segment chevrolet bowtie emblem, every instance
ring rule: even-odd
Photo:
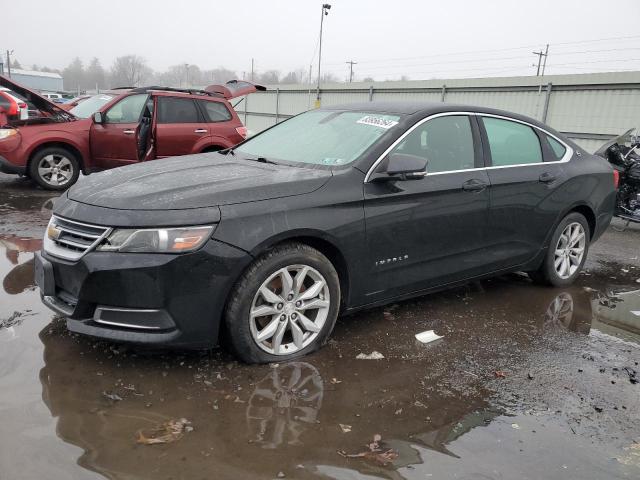
[[[60,236],[62,232],[60,229],[56,228],[56,226],[54,225],[49,225],[47,229],[47,235],[49,239],[53,240],[57,240]]]

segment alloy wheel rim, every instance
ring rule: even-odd
[[[586,244],[586,234],[585,230],[581,224],[577,222],[573,222],[566,226],[559,238],[554,253],[554,267],[557,275],[562,279],[567,279],[574,275],[580,266],[584,255]]]
[[[51,154],[43,157],[38,164],[38,172],[41,178],[48,184],[54,186],[60,186],[69,182],[73,175],[73,167],[71,161],[63,155],[57,154]]]
[[[327,319],[331,303],[329,288],[325,278],[315,269],[307,265],[296,264],[281,268],[267,278],[257,291],[252,302],[249,315],[250,327],[253,339],[262,350],[273,355],[288,355],[306,348],[317,338]]]
[[[549,325],[550,326],[558,324],[565,326],[568,329],[573,318],[574,306],[573,296],[567,292],[562,292],[554,298],[554,299],[548,306],[545,316],[545,326]]]

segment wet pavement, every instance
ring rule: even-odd
[[[67,334],[63,321],[41,305],[32,280],[33,252],[39,249],[54,195],[35,188],[29,182],[0,175],[0,473],[0,479],[243,479],[247,478],[346,479],[513,479],[599,479],[640,477],[640,271],[640,228],[608,232],[592,249],[586,271],[573,287],[560,289],[536,287],[525,276],[515,274],[341,318],[327,347],[297,362],[258,366],[241,365],[223,351],[186,353],[147,351]],[[138,441],[163,434],[153,429],[172,420],[186,428],[160,438],[170,443],[147,445]],[[416,341],[413,334],[431,329],[444,338],[426,346]],[[358,353],[382,352],[382,360],[356,360]]]

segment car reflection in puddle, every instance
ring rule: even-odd
[[[315,424],[322,404],[324,385],[323,379],[312,364],[301,362],[291,362],[271,369],[265,377],[257,383],[247,402],[246,415],[249,434],[253,441],[267,448],[276,448],[284,444],[293,445],[301,445],[300,437],[309,425]]]
[[[41,250],[43,242],[41,238],[31,238],[13,235],[0,234],[0,249],[4,249],[4,255],[12,267],[4,276],[2,283],[4,291],[11,295],[17,295],[30,288],[34,288],[34,264],[33,255],[26,255]]]
[[[577,286],[561,290],[535,287],[515,275],[355,315],[339,322],[332,342],[326,348],[302,361],[273,365],[241,365],[223,353],[191,354],[147,352],[110,343],[97,342],[67,334],[62,321],[57,319],[40,332],[45,364],[40,373],[44,401],[57,421],[57,435],[85,451],[77,463],[110,478],[190,478],[214,475],[218,478],[274,478],[279,471],[296,478],[368,478],[412,478],[455,466],[464,474],[492,475],[499,460],[502,472],[518,474],[518,450],[499,459],[500,449],[485,451],[477,442],[496,442],[497,432],[512,434],[514,418],[538,432],[525,440],[566,445],[567,455],[533,464],[537,476],[551,475],[562,462],[583,476],[594,468],[616,473],[621,465],[610,465],[614,447],[590,438],[588,445],[567,442],[566,431],[599,428],[625,442],[633,428],[625,417],[608,416],[604,426],[598,419],[584,420],[594,410],[577,399],[591,395],[589,379],[571,380],[584,360],[583,352],[605,352],[612,347],[608,335],[594,338],[589,334],[594,314],[604,318],[599,305],[592,310],[594,293]],[[136,432],[176,418],[188,418],[196,429],[174,444],[151,446],[136,445]],[[389,465],[342,457],[336,452],[360,453],[377,433],[386,446],[399,454]],[[429,327],[444,335],[443,341],[427,346],[417,343],[412,335]],[[613,394],[609,401],[632,406],[638,403],[631,392]],[[383,351],[384,361],[355,360],[358,352]],[[565,412],[552,418],[569,427],[555,430],[543,424],[557,410]],[[496,378],[497,370],[506,370],[506,378]]]

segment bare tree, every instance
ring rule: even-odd
[[[112,87],[123,86],[139,86],[147,80],[151,78],[153,71],[147,66],[145,58],[135,55],[127,55],[116,58],[110,72],[110,80]]]
[[[307,70],[303,68],[300,68],[289,72],[281,79],[280,83],[285,84],[305,84],[309,82],[309,75]]]
[[[255,82],[259,84],[273,85],[280,83],[279,80],[280,73],[276,70],[269,70],[255,75]]]
[[[340,81],[337,76],[332,73],[329,72],[322,75],[321,79],[321,83],[336,83]]]
[[[163,86],[175,87],[179,87],[186,77],[185,66],[184,64],[180,64],[169,67],[166,71],[160,72],[155,74],[153,81],[153,83]]]
[[[223,67],[219,67],[211,70],[207,70],[202,72],[202,83],[207,85],[212,84],[223,84],[230,80],[237,79],[238,77],[236,72],[227,69]]]

